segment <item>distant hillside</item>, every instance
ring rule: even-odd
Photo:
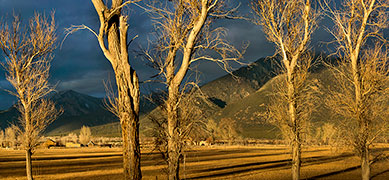
[[[247,66],[242,67],[235,71],[230,74],[221,77],[209,82],[204,85],[200,87],[201,91],[206,97],[204,98],[195,98],[196,103],[202,111],[205,118],[210,117],[224,108],[229,104],[240,100],[246,97],[255,92],[263,85],[268,81],[276,75],[273,73],[277,68],[270,59],[261,58],[255,62]],[[141,132],[146,132],[152,126],[148,116],[147,115],[140,117],[141,123]],[[149,113],[149,115],[156,116],[161,116],[160,109],[157,108]]]
[[[224,118],[229,118],[234,119],[239,122],[243,129],[241,135],[245,137],[254,138],[280,138],[278,134],[279,130],[275,127],[266,123],[263,119],[261,119],[258,115],[266,111],[266,107],[270,101],[269,96],[274,92],[273,89],[277,83],[279,83],[282,78],[286,78],[282,75],[278,75],[269,81],[257,91],[242,99],[234,102],[228,105],[224,108],[217,112],[209,118],[218,122]],[[324,88],[321,96],[325,97],[327,93],[324,89],[333,85],[333,81],[331,79],[331,73],[327,70],[318,70],[310,75],[310,80],[317,80]],[[324,104],[319,104],[317,111],[313,113],[312,122],[322,124],[320,123],[326,122],[330,119],[329,110],[325,108]]]
[[[96,126],[115,123],[119,120],[110,112],[106,108],[104,103],[104,99],[94,97],[79,93],[75,91],[71,90],[66,90],[51,94],[49,98],[56,103],[57,107],[63,107],[64,113],[49,126],[45,132],[49,135],[55,135],[66,134],[73,130],[80,129],[81,125],[92,126]],[[4,129],[12,123],[17,122],[18,114],[16,107],[12,107],[7,110],[0,112],[0,128]],[[141,98],[141,104],[142,110],[141,114],[146,113],[155,108],[155,106],[151,104],[145,98]]]
[[[106,110],[104,106],[103,99],[93,97],[73,91],[72,89],[67,91],[63,91],[56,93],[51,94],[49,97],[55,103],[58,108],[61,107],[64,111],[62,115],[51,124],[47,127],[46,131],[49,135],[66,133],[70,131],[75,129],[79,129],[82,125],[93,126],[116,122],[117,118],[110,112]],[[10,125],[10,123],[16,123],[19,113],[15,107],[12,107],[7,110],[3,112],[0,112],[0,128],[4,129]]]
[[[271,59],[262,58],[247,66],[242,67],[232,73],[234,75],[228,74],[216,79],[202,86],[201,89],[203,93],[209,96],[210,100],[222,108],[228,104],[246,97],[260,88],[268,81],[276,75],[274,72],[278,69],[276,65],[274,65]]]
[[[106,109],[104,103],[103,99],[93,97],[73,91],[73,90],[59,92],[50,98],[55,102],[58,107],[63,107],[64,113],[47,128],[48,135],[57,134],[62,134],[75,129],[78,129],[84,125],[89,126],[95,126],[114,122],[118,121],[116,117],[110,112]]]

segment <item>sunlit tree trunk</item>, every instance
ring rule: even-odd
[[[179,178],[179,157],[181,154],[180,139],[178,129],[179,125],[177,104],[178,102],[178,97],[179,93],[177,85],[171,84],[171,86],[169,86],[169,94],[166,106],[167,106],[168,130],[168,148],[167,146],[168,152],[168,172],[169,180],[178,180]]]
[[[294,91],[295,89],[293,85],[293,79],[292,75],[294,74],[288,74],[288,99],[290,99],[289,103],[289,116],[291,123],[293,127],[293,132],[291,145],[292,147],[292,172],[293,180],[299,180],[300,178],[301,157],[301,145],[300,132],[299,123],[297,122],[296,115],[296,105]]]
[[[121,14],[121,8],[127,3],[131,3],[132,1],[123,2],[122,0],[112,0],[112,6],[109,10],[102,0],[92,0],[95,8],[99,16],[100,22],[98,37],[99,44],[104,54],[111,64],[115,74],[117,89],[117,97],[109,100],[112,106],[110,110],[117,115],[120,121],[122,131],[123,147],[123,171],[125,179],[137,180],[142,178],[140,164],[141,153],[140,153],[139,130],[139,97],[140,97],[138,77],[135,70],[129,64],[127,37],[128,30],[127,17]]]
[[[367,147],[366,146],[362,153],[361,158],[361,164],[362,176],[362,180],[369,180],[370,178],[370,164],[369,155],[369,151]]]
[[[32,155],[31,149],[27,149],[25,150],[26,152],[26,167],[27,179],[29,180],[33,180],[32,169],[31,155]]]

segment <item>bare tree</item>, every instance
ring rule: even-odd
[[[6,128],[5,131],[5,141],[6,141],[8,146],[12,148],[15,148],[17,141],[17,135],[15,130],[16,129],[11,126],[11,127]]]
[[[100,25],[98,33],[97,33],[90,28],[84,25],[77,26],[73,26],[67,30],[69,34],[81,29],[86,29],[92,32],[97,38],[99,45],[105,56],[111,64],[115,74],[117,92],[113,93],[118,95],[115,97],[109,98],[109,110],[119,118],[121,124],[123,144],[123,171],[125,179],[141,179],[140,159],[139,126],[139,101],[140,97],[138,76],[136,72],[130,65],[128,53],[128,46],[133,41],[127,41],[128,33],[128,17],[122,13],[122,8],[129,4],[141,1],[142,0],[131,0],[123,2],[123,0],[112,0],[110,9],[103,0],[92,0],[92,2],[99,18]]]
[[[372,144],[383,131],[385,126],[388,122],[387,102],[388,96],[388,69],[387,46],[380,44],[388,41],[382,37],[382,33],[383,29],[387,28],[387,9],[389,5],[387,1],[377,1],[351,0],[345,2],[342,9],[331,8],[328,2],[325,3],[325,9],[333,20],[336,26],[331,32],[334,36],[338,44],[337,51],[341,59],[340,65],[332,68],[337,84],[337,88],[332,88],[331,95],[327,103],[341,120],[341,134],[345,135],[346,143],[354,148],[361,159],[362,174],[362,179],[370,179],[370,164],[374,162],[370,160],[371,155],[370,150]]]
[[[240,130],[239,125],[236,120],[229,118],[222,118],[218,124],[218,128],[216,131],[221,140],[227,140],[228,144],[231,145],[234,141],[235,140],[240,138],[239,131]]]
[[[66,136],[66,140],[65,145],[67,141],[68,142],[78,143],[79,138],[78,138],[77,134],[73,133],[69,133],[67,137]]]
[[[91,140],[92,136],[92,135],[90,127],[86,126],[82,126],[82,128],[80,130],[79,140],[81,144],[86,145]]]
[[[305,93],[309,92],[306,85],[306,79],[308,75],[308,69],[310,65],[311,58],[306,51],[313,31],[316,26],[316,19],[317,13],[312,9],[310,0],[254,0],[251,6],[256,17],[255,23],[262,26],[268,40],[274,43],[277,47],[276,54],[280,54],[281,58],[281,65],[283,69],[283,73],[286,75],[285,79],[278,88],[278,93],[275,97],[273,102],[269,109],[273,119],[278,121],[274,124],[280,128],[285,138],[290,141],[292,149],[292,175],[295,180],[300,179],[301,151],[302,137],[309,119],[310,112],[307,112],[306,101],[310,96]]]
[[[334,37],[337,44],[336,52],[341,60],[338,66],[331,68],[333,72],[336,82],[336,86],[331,89],[327,103],[329,106],[341,120],[341,133],[350,145],[354,148],[361,159],[362,179],[366,180],[370,178],[370,149],[373,142],[384,130],[383,129],[388,122],[389,113],[387,109],[389,89],[388,84],[388,57],[387,40],[382,34],[384,29],[388,27],[388,13],[389,2],[386,0],[348,0],[343,2],[341,8],[337,9],[334,4],[324,0],[323,8],[327,14],[333,21],[335,25],[330,31]]]
[[[204,97],[198,90],[198,86],[196,84],[195,87],[185,87],[190,88],[185,94],[177,108],[178,112],[177,118],[179,119],[180,123],[178,128],[179,132],[177,145],[180,150],[184,151],[186,149],[189,142],[191,143],[197,140],[198,137],[202,135],[205,131],[204,115],[201,109],[198,105],[202,101]],[[160,151],[164,159],[167,161],[169,160],[168,147],[168,132],[167,125],[168,127],[167,114],[166,103],[159,103],[158,110],[153,112],[148,115],[153,125],[153,130],[152,134],[154,138],[155,148]]]
[[[168,175],[170,180],[179,179],[179,161],[182,151],[180,145],[180,140],[181,124],[179,116],[179,107],[182,102],[184,94],[183,90],[185,85],[184,80],[191,65],[199,60],[207,60],[219,63],[220,66],[228,71],[228,61],[236,61],[242,57],[242,52],[238,50],[227,42],[224,38],[227,31],[223,28],[214,28],[210,25],[215,19],[229,17],[233,17],[235,9],[227,10],[226,5],[224,0],[173,0],[171,1],[153,1],[153,4],[147,6],[145,10],[151,13],[154,23],[157,37],[156,47],[150,53],[146,52],[145,55],[160,72],[159,73],[162,77],[168,93],[166,101],[167,132]],[[205,55],[206,53],[210,53],[211,50],[215,56]]]
[[[41,134],[50,123],[56,119],[60,112],[55,107],[54,103],[43,98],[54,90],[48,84],[50,65],[52,58],[51,53],[56,48],[54,44],[56,40],[54,14],[51,15],[51,20],[36,13],[33,18],[30,19],[28,28],[21,28],[21,21],[19,17],[15,16],[11,26],[4,21],[0,28],[0,46],[5,56],[5,63],[2,64],[6,71],[6,77],[15,90],[8,92],[18,98],[19,102],[16,107],[20,113],[19,122],[19,126],[15,126],[22,137],[22,146],[26,151],[26,165],[27,177],[29,180],[33,179],[32,173],[31,156],[38,143],[39,138]]]
[[[329,145],[334,146],[335,142],[337,139],[338,134],[337,133],[337,129],[333,123],[327,123],[329,122],[323,124],[323,125],[316,128],[315,137],[316,142],[321,145]]]

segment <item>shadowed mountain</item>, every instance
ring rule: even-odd
[[[68,132],[72,130],[78,129],[84,125],[89,126],[95,126],[115,122],[119,121],[112,113],[108,111],[104,104],[104,100],[101,98],[97,98],[76,92],[71,90],[55,93],[50,99],[55,102],[58,107],[62,107],[64,111],[62,115],[50,125],[47,129],[48,134],[63,134]]]
[[[79,129],[82,125],[93,126],[105,124],[115,122],[117,122],[117,118],[110,112],[104,107],[104,103],[102,98],[97,98],[76,92],[72,90],[68,90],[50,94],[49,98],[56,104],[57,108],[61,108],[64,110],[62,115],[59,116],[53,123],[49,125],[46,131],[49,134],[63,134],[75,129]],[[17,119],[19,115],[15,105],[14,106],[0,113],[0,128],[4,129],[11,124],[17,124]]]
[[[269,81],[257,91],[242,99],[229,104],[226,107],[215,113],[209,118],[218,122],[225,118],[230,118],[239,122],[243,130],[241,134],[243,137],[272,139],[275,138],[281,138],[278,128],[275,127],[267,123],[260,115],[266,112],[266,108],[270,102],[270,97],[274,92],[274,87],[286,76],[278,75]],[[329,93],[325,90],[329,87],[334,85],[333,79],[330,71],[326,69],[319,69],[309,75],[309,81],[314,81],[322,85],[321,94],[318,99],[322,99]],[[321,100],[320,101],[312,115],[312,122],[320,125],[324,122],[327,122],[331,117],[328,110]]]
[[[58,108],[60,107],[64,110],[63,114],[54,121],[46,130],[48,135],[55,135],[66,134],[74,130],[80,129],[83,125],[90,126],[95,126],[107,124],[118,123],[118,118],[106,109],[103,98],[98,98],[83,94],[77,92],[72,90],[68,90],[66,91],[62,91],[51,94],[49,98],[54,102]],[[0,112],[0,128],[4,129],[11,124],[15,124],[17,122],[18,112],[14,106],[4,111]],[[145,98],[141,98],[141,106],[143,110],[141,113],[148,112],[155,107],[148,102]]]
[[[223,108],[230,103],[241,99],[255,92],[260,88],[268,81],[276,75],[274,72],[279,68],[275,65],[270,58],[261,58],[255,62],[248,65],[240,68],[232,73],[234,75],[228,74],[207,83],[201,87],[202,92],[208,96],[211,101],[220,107]]]

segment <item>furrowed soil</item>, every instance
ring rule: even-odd
[[[257,179],[276,180],[291,179],[290,166],[290,150],[285,146],[271,145],[255,146],[234,146],[228,147],[222,146],[196,147],[192,148],[185,153],[181,167],[181,179]],[[38,149],[33,156],[33,172],[36,179],[72,179],[76,180],[85,179],[105,179],[109,180],[122,179],[122,164],[121,149],[117,148],[79,148],[75,149]],[[349,151],[341,151],[332,149],[328,147],[316,147],[303,149],[302,158],[301,179],[360,179],[361,170],[359,164],[359,158]],[[25,156],[23,151],[19,150],[10,150],[0,149],[0,179],[25,179]],[[143,150],[142,155],[142,167],[143,179],[166,179],[166,166],[159,153],[147,150]],[[371,176],[373,180],[385,180],[389,179],[389,145],[382,145],[376,145],[372,151],[374,155],[381,155],[372,165],[371,172]]]

